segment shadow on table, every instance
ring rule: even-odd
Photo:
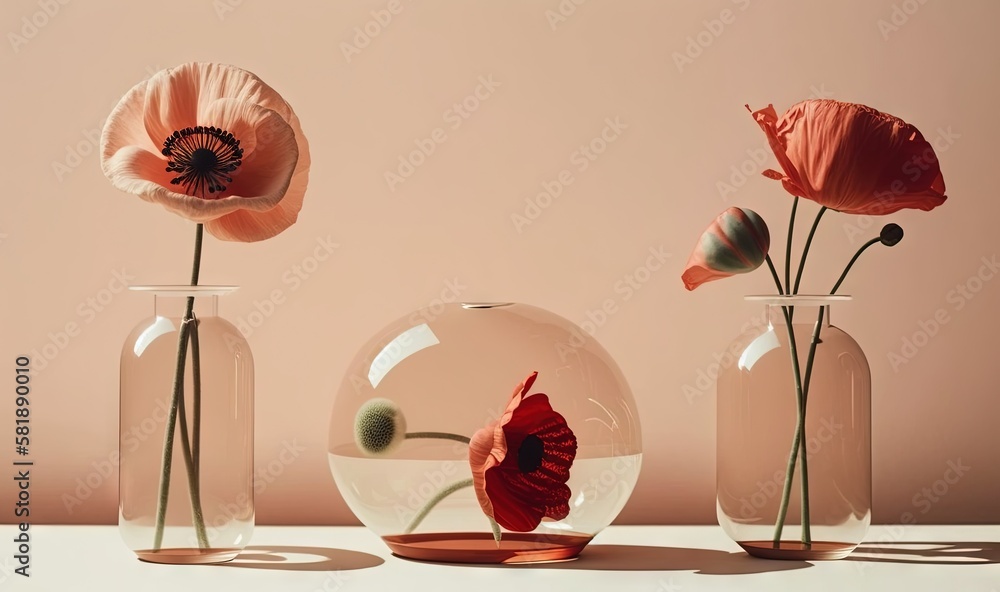
[[[803,561],[781,561],[752,558],[744,552],[731,553],[717,550],[669,547],[606,544],[591,544],[575,559],[565,561],[503,565],[483,564],[450,564],[465,567],[517,569],[547,569],[613,571],[694,571],[699,574],[714,575],[733,575],[786,571],[813,567],[810,563]]]
[[[365,569],[380,566],[385,560],[375,555],[356,551],[332,548],[277,545],[279,546],[248,546],[232,561],[218,565],[222,567],[273,570],[300,571],[345,571]],[[286,555],[301,555],[309,557],[290,557]]]
[[[1000,543],[993,542],[908,542],[878,543],[860,544],[847,559],[853,561],[914,564],[955,565],[984,564],[993,564],[1000,563]]]

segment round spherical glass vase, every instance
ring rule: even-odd
[[[421,560],[472,563],[511,563],[562,560],[574,557],[619,514],[633,490],[641,466],[641,436],[638,414],[627,382],[607,351],[585,332],[567,320],[541,308],[515,303],[454,303],[425,308],[397,320],[373,336],[351,362],[335,399],[329,433],[329,462],[339,490],[353,513],[398,555]],[[493,488],[508,478],[518,483],[542,483],[534,494],[562,496],[564,512],[548,510],[538,523],[516,524],[516,532],[505,526],[500,513],[526,515],[538,510],[531,495],[501,495]],[[506,444],[506,473],[486,471],[472,456],[478,441],[498,455],[494,434]],[[526,411],[548,406],[552,408],[536,416],[550,422],[531,426]],[[497,512],[499,543],[483,504],[485,500]],[[510,415],[517,389],[526,384],[525,395]],[[567,454],[567,428],[575,439],[575,455]],[[372,455],[372,446],[391,442],[382,453]],[[372,417],[387,420],[371,432]],[[552,435],[554,423],[561,427],[562,441]],[[472,483],[481,475],[485,486]]]
[[[120,495],[119,531],[126,545],[144,561],[175,564],[216,563],[232,560],[248,543],[254,526],[253,458],[254,446],[253,415],[254,368],[250,347],[236,327],[218,315],[218,298],[236,289],[228,286],[137,286],[130,289],[154,296],[154,315],[138,323],[123,344],[120,363]],[[187,343],[179,390],[175,389],[178,375],[179,346],[182,335]],[[189,307],[193,316],[184,329]]]
[[[725,532],[752,556],[796,560],[837,559],[847,556],[864,538],[871,520],[871,431],[870,368],[861,347],[848,333],[830,324],[831,307],[851,300],[846,296],[750,296],[746,298],[764,307],[764,316],[729,346],[717,380],[717,516]],[[802,387],[805,410],[801,416],[793,355],[798,357],[798,384]]]

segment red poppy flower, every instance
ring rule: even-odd
[[[682,275],[682,279],[687,289],[692,290],[706,282],[752,271],[764,262],[769,250],[769,231],[762,218],[755,212],[746,208],[730,207],[718,216],[703,234],[689,259]]]
[[[788,193],[812,200],[837,211],[853,214],[884,215],[906,208],[930,210],[946,201],[945,186],[934,149],[915,127],[898,118],[863,105],[830,100],[809,100],[793,105],[779,120],[772,106],[753,112],[785,174],[769,169],[762,173],[769,178],[780,180]]]
[[[544,517],[560,521],[569,514],[570,488],[566,485],[577,450],[577,439],[561,414],[552,410],[547,395],[539,393],[526,396],[538,375],[535,371],[516,388],[503,416],[496,422],[476,432],[470,442],[470,460],[476,494],[483,511],[501,526],[513,532],[529,532],[535,529]]]

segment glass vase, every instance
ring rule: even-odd
[[[154,315],[138,323],[125,341],[120,360],[120,498],[119,530],[126,545],[143,561],[180,564],[217,563],[233,559],[249,542],[254,523],[253,458],[254,451],[253,408],[254,370],[251,350],[236,326],[218,316],[218,298],[236,288],[215,286],[148,286],[130,288],[154,295]],[[181,336],[187,341],[181,380],[177,382]],[[183,330],[189,305],[193,318]]]
[[[619,514],[633,490],[642,463],[640,422],[630,388],[611,356],[591,336],[566,319],[537,307],[513,303],[440,303],[398,319],[374,335],[359,351],[348,368],[334,402],[329,435],[329,462],[337,486],[353,513],[398,555],[419,560],[467,563],[520,563],[572,559]],[[485,471],[475,443],[480,442],[500,464]],[[475,482],[482,475],[485,491]]]
[[[739,336],[727,349],[735,361],[721,369],[717,381],[717,516],[725,532],[751,555],[764,558],[801,560],[838,559],[847,556],[864,538],[871,520],[871,438],[870,369],[862,349],[849,334],[830,324],[830,305],[851,299],[845,296],[761,296],[746,298],[765,306],[767,325]],[[796,387],[798,374],[803,396]]]

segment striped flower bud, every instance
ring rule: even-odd
[[[691,291],[706,282],[752,271],[764,263],[770,244],[769,231],[763,219],[755,212],[746,208],[730,207],[717,217],[703,234],[688,261],[682,279],[686,288]]]

